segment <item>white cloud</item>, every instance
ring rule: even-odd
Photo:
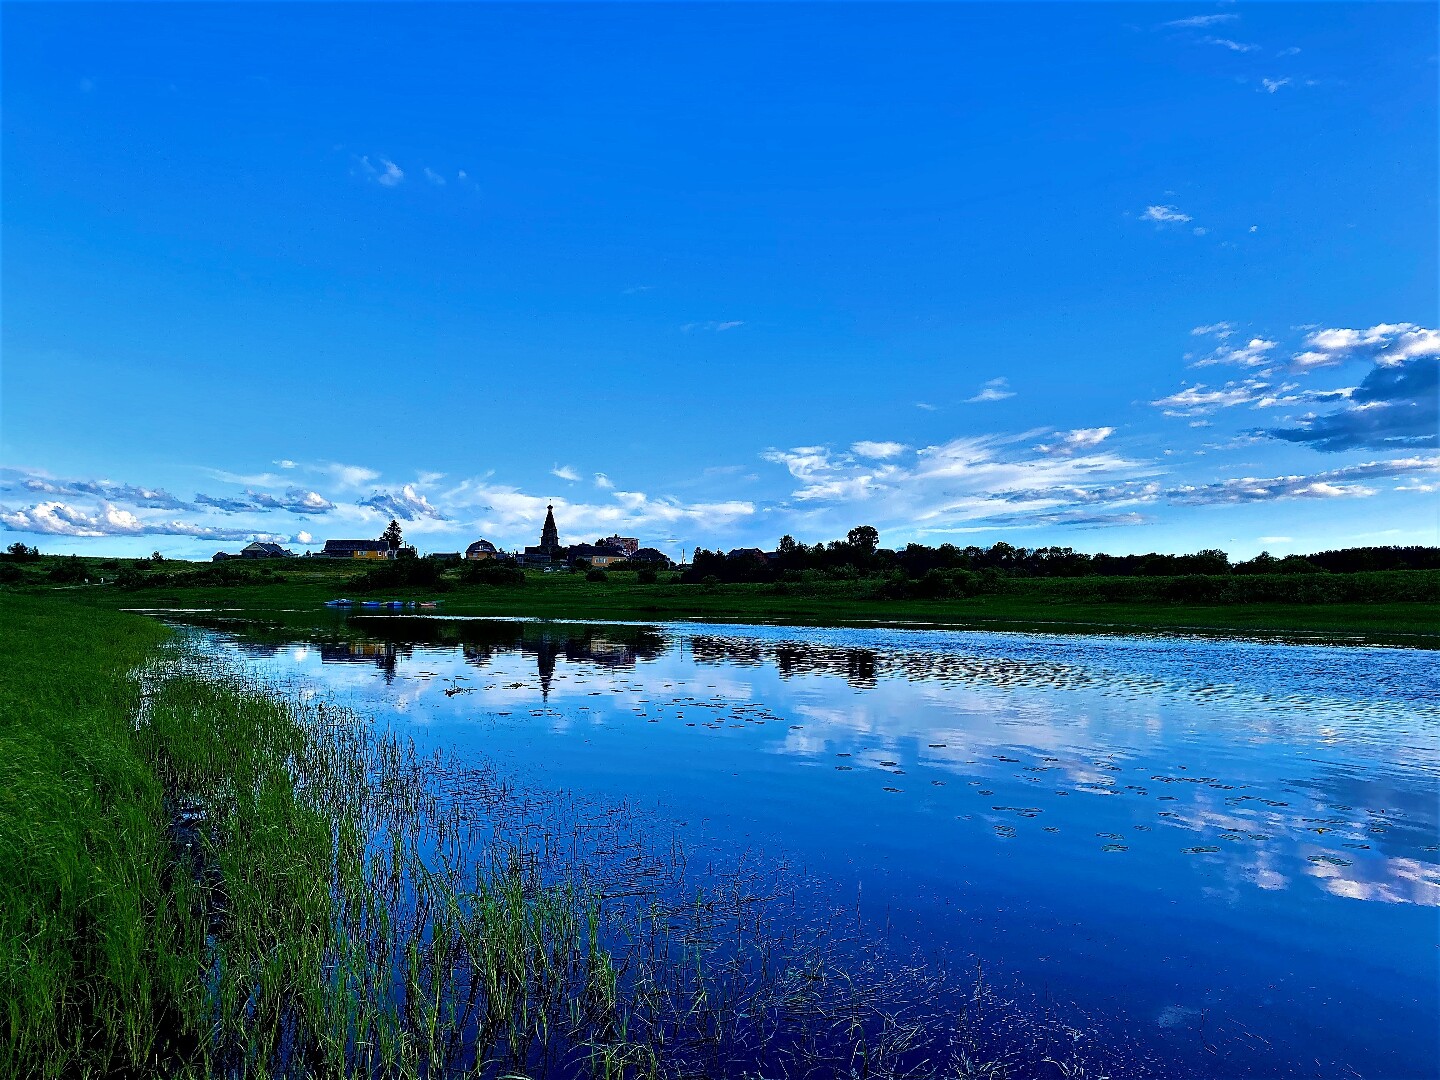
[[[356,503],[360,507],[377,511],[383,516],[409,521],[424,519],[445,520],[445,514],[434,505],[412,485],[406,484],[397,492],[378,491]]]
[[[295,535],[296,542],[308,545],[315,542],[312,534],[302,530]]]
[[[1341,363],[1352,358],[1369,359],[1382,366],[1394,366],[1408,360],[1423,357],[1440,357],[1440,332],[1411,323],[1406,322],[1393,324],[1378,324],[1367,329],[1331,328],[1314,330],[1304,338],[1303,351],[1292,356],[1293,366],[1302,371]]]
[[[1277,347],[1278,342],[1255,336],[1243,345],[1233,347],[1225,345],[1220,346],[1208,355],[1194,362],[1191,367],[1204,367],[1224,364],[1250,368],[1262,367],[1270,362],[1269,353]]]
[[[1182,223],[1191,221],[1193,217],[1184,213],[1174,206],[1166,204],[1149,205],[1141,215],[1141,220],[1150,221],[1163,224],[1168,223]]]
[[[1235,328],[1233,323],[1224,321],[1195,327],[1190,332],[1192,336],[1213,336],[1222,340],[1231,336]]]
[[[1239,20],[1239,15],[1235,13],[1215,13],[1172,20],[1162,24],[1164,27],[1186,29],[1202,28]]]
[[[146,518],[102,500],[96,509],[91,510],[58,501],[48,501],[18,509],[0,508],[0,522],[13,531],[89,538],[121,536],[170,535],[222,540],[230,540],[273,535],[256,533],[251,530],[208,526],[192,522]],[[282,536],[277,538],[282,542],[287,538]]]
[[[380,477],[380,473],[375,470],[359,466],[347,465],[340,463],[327,463],[319,465],[306,467],[328,475],[337,486],[346,489],[353,489],[369,485]]]
[[[1196,384],[1166,397],[1152,401],[1151,405],[1164,409],[1168,415],[1181,416],[1203,415],[1220,408],[1227,408],[1257,400],[1262,390],[1268,389],[1268,384],[1248,381],[1244,383],[1228,383],[1221,389],[1208,389],[1206,384]]]
[[[1133,514],[1122,512],[1124,501],[1142,501],[1153,496],[1130,486],[1113,496],[1113,504],[1095,508],[1073,494],[1099,482],[1130,481],[1151,467],[1095,448],[1103,429],[1077,429],[1074,454],[1034,456],[1018,447],[1022,436],[966,436],[918,450],[911,464],[879,463],[817,445],[765,451],[763,459],[783,466],[798,483],[790,497],[810,529],[849,527],[857,503],[865,504],[864,515],[878,527],[901,525],[926,534],[959,531],[983,521],[995,526],[1134,524]]]
[[[1287,77],[1278,79],[1264,78],[1261,79],[1262,86],[1265,92],[1272,94],[1276,93],[1280,89],[1292,83],[1291,79]]]
[[[694,322],[683,324],[680,328],[682,333],[691,333],[696,331],[707,332],[725,332],[744,325],[744,320],[730,320],[726,321],[712,321]]]
[[[595,486],[602,489],[613,489],[614,485],[613,481],[604,472],[596,472],[593,478]]]
[[[1359,482],[1364,481],[1433,472],[1440,464],[1439,456],[1394,459],[1368,462],[1307,475],[1292,475],[1266,478],[1240,477],[1200,486],[1180,486],[1168,490],[1163,494],[1171,502],[1188,505],[1262,502],[1284,499],[1311,499],[1364,498],[1376,495],[1376,489]]]
[[[443,186],[447,183],[444,177],[430,168],[426,166],[423,170],[426,179],[436,186]]]
[[[914,407],[926,411],[937,411],[937,406],[926,402],[916,402]]]
[[[1055,454],[1071,454],[1097,446],[1115,432],[1115,427],[1102,427],[1075,429],[1068,432],[1055,432],[1061,437],[1058,442],[1037,445],[1036,449],[1042,453]]]
[[[1206,37],[1201,39],[1202,43],[1219,46],[1234,52],[1243,53],[1257,51],[1260,46],[1252,44],[1238,42],[1231,39],[1214,37]]]
[[[279,459],[273,462],[274,464],[283,469],[295,469],[297,466],[293,460],[285,459]]]
[[[362,167],[367,176],[382,186],[389,187],[395,187],[403,181],[405,175],[402,169],[392,161],[383,157],[378,158],[378,166],[367,156],[360,158]]]
[[[556,464],[551,471],[551,475],[569,482],[576,482],[580,480],[580,475],[574,468],[568,465],[560,465]]]
[[[853,443],[850,450],[856,455],[862,457],[881,460],[887,460],[898,456],[910,448],[903,443],[886,441],[871,441],[863,440]]]
[[[972,397],[965,399],[967,403],[983,403],[999,401],[1015,396],[1014,392],[1008,389],[1008,379],[1004,377],[999,377],[986,382],[981,390]]]

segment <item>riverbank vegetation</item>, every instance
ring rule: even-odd
[[[362,568],[347,560],[297,558],[196,564],[164,559],[126,560],[44,556],[0,560],[0,591],[65,594],[102,607],[203,606],[261,611],[317,611],[332,598],[436,600],[451,614],[638,620],[687,619],[844,625],[897,622],[968,628],[1090,631],[1206,630],[1249,633],[1313,633],[1433,647],[1440,635],[1434,613],[1440,594],[1439,548],[1373,548],[1231,564],[1222,552],[1177,556],[1078,557],[1061,549],[937,548],[868,551],[847,540],[797,553],[740,551],[723,555],[701,551],[686,569],[610,567],[603,573],[525,570],[506,560],[456,563],[416,557]]]
[[[0,691],[0,958],[0,1074],[42,1077],[172,1075],[576,1076],[633,1077],[740,1075],[997,1076],[1046,1067],[1066,1075],[1107,1075],[1125,1055],[1119,1040],[1087,1038],[1052,1005],[1023,1008],[986,984],[898,956],[852,912],[833,908],[783,864],[714,850],[697,859],[630,808],[519,788],[484,763],[418,756],[412,744],[321,698],[284,696],[146,619],[48,597],[0,596],[0,658],[8,677]]]

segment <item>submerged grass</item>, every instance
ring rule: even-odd
[[[802,911],[802,881],[782,865],[719,851],[697,860],[677,841],[661,843],[627,806],[593,806],[563,795],[522,791],[490,770],[431,756],[330,702],[285,694],[165,636],[151,621],[41,599],[0,598],[0,668],[7,678],[0,694],[0,940],[0,1074],[49,1077],[142,1075],[482,1077],[949,1076],[1106,1075],[1116,1051],[1054,1018],[1026,1014],[977,979],[955,980],[932,964],[898,956],[851,910]]]

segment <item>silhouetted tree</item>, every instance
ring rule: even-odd
[[[878,532],[873,526],[863,525],[851,529],[847,535],[847,542],[858,553],[864,556],[869,556],[874,554],[878,546],[879,536]]]
[[[379,539],[387,542],[392,550],[398,550],[403,545],[403,536],[401,527],[397,519],[392,518]]]

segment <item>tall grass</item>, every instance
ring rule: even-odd
[[[41,600],[1,600],[0,792],[0,989],[5,1005],[0,1076],[140,1075],[478,1077],[955,1076],[1090,1075],[1109,1049],[1077,1038],[1075,1028],[1023,1013],[980,981],[955,979],[936,965],[897,955],[854,911],[803,902],[804,881],[782,863],[663,841],[633,809],[521,789],[489,768],[430,755],[331,702],[277,692],[242,671],[172,642],[155,623]]]
[[[155,623],[16,596],[0,597],[0,981],[0,1074],[60,1076],[82,1061],[98,1071],[152,1062],[165,1051],[156,1020],[191,1000],[199,975],[198,952],[175,923],[164,896],[168,849],[163,787],[132,735],[141,692],[129,673],[159,646],[168,633]]]

